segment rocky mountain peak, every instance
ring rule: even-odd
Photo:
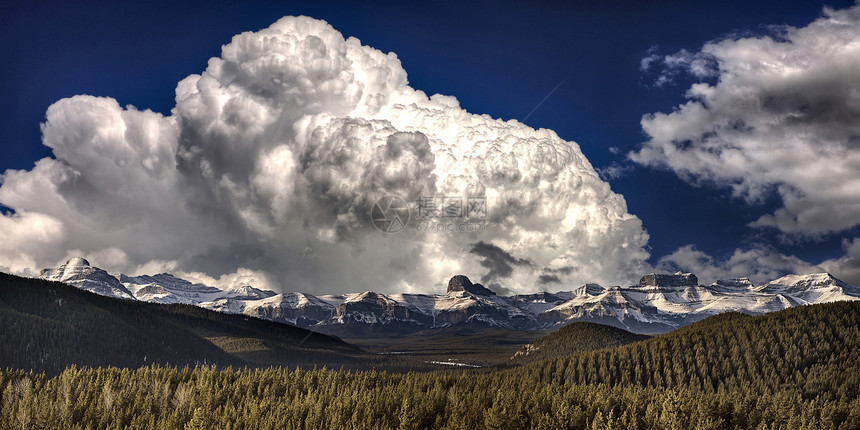
[[[721,279],[716,281],[711,285],[717,287],[730,288],[744,290],[749,290],[755,287],[753,283],[748,278],[744,277],[743,278],[739,278]]]
[[[607,290],[600,285],[595,283],[587,283],[578,288],[574,292],[575,296],[579,297],[586,296],[595,296],[601,294]]]
[[[473,285],[467,276],[463,275],[454,275],[449,281],[447,289],[447,292],[454,292],[465,291],[469,287]]]
[[[90,263],[85,259],[81,257],[74,257],[72,258],[66,262],[65,266],[70,267],[89,267]]]
[[[40,273],[40,278],[48,280],[61,282],[73,285],[84,290],[103,295],[127,299],[134,299],[132,293],[128,290],[115,278],[102,269],[91,266],[89,262],[85,259],[80,257],[73,257],[60,267],[43,269]]]
[[[490,296],[497,294],[480,284],[474,284],[464,275],[454,275],[449,281],[446,293],[459,292],[465,291],[477,295]]]
[[[661,274],[653,273],[644,275],[640,280],[639,285],[641,287],[693,287],[698,286],[698,279],[693,273],[685,273],[680,271],[673,274]]]

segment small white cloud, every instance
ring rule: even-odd
[[[656,63],[660,60],[660,55],[652,54],[644,57],[640,60],[640,71],[646,72],[650,71],[652,65]]]
[[[658,54],[659,48],[655,46],[648,50],[648,55],[640,59],[640,71],[645,79],[653,82],[653,86],[660,87],[675,83],[679,76],[686,74],[699,78],[710,78],[717,75],[717,64],[714,56],[704,52],[697,52],[693,53],[683,49],[673,54],[663,55]]]
[[[597,171],[602,179],[607,181],[620,178],[624,176],[633,170],[633,166],[628,164],[621,164],[614,162],[607,167],[601,168],[596,168]]]

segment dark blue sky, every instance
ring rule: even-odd
[[[365,45],[396,53],[409,75],[410,86],[431,93],[454,95],[466,110],[505,119],[523,119],[556,85],[562,84],[525,122],[531,126],[553,129],[564,139],[576,141],[598,169],[614,163],[632,166],[623,155],[646,140],[639,123],[644,113],[671,111],[682,99],[690,80],[655,89],[639,70],[640,61],[654,45],[665,55],[683,49],[695,51],[705,42],[733,32],[762,33],[766,24],[806,25],[820,15],[823,4],[816,2],[750,1],[637,1],[618,2],[596,1],[560,5],[555,3],[445,2],[208,2],[56,2],[6,1],[0,5],[0,56],[6,63],[0,70],[2,145],[0,169],[30,169],[35,161],[51,154],[40,142],[39,126],[49,105],[61,98],[79,94],[115,97],[119,102],[166,113],[172,108],[175,84],[189,74],[201,72],[235,33],[263,29],[284,15],[306,15],[325,20],[345,35],[358,37]],[[726,189],[690,186],[671,173],[637,166],[610,184],[626,198],[630,212],[640,217],[651,236],[652,261],[689,243],[718,258],[760,241],[813,263],[841,255],[841,238],[857,236],[858,230],[791,245],[779,240],[777,232],[750,228],[745,225],[781,205],[777,198],[755,206],[731,197]],[[848,1],[830,1],[828,5],[839,8],[853,4]]]

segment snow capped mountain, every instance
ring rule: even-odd
[[[688,273],[644,275],[637,286],[605,288],[596,284],[587,284],[570,291],[509,296],[500,296],[480,284],[473,284],[465,275],[451,277],[446,294],[382,294],[369,291],[361,293],[317,296],[298,292],[278,294],[248,286],[224,289],[193,283],[169,274],[134,276],[112,275],[80,258],[73,258],[61,267],[41,271],[42,278],[66,283],[99,294],[148,302],[190,304],[221,312],[238,313],[310,328],[321,332],[353,336],[402,333],[467,324],[477,326],[535,330],[552,328],[575,321],[587,321],[610,325],[634,332],[651,334],[666,332],[719,313],[730,311],[759,314],[807,304],[860,299],[860,289],[843,282],[826,273],[786,276],[757,287],[746,278],[720,280],[709,286],[700,285],[695,275]]]
[[[55,268],[49,269],[45,269],[40,272],[40,278],[52,281],[57,281],[72,285],[81,289],[101,295],[126,299],[135,299],[132,294],[120,281],[103,270],[92,266],[86,259],[77,257],[70,259],[67,263]]]
[[[828,274],[790,275],[771,282],[761,287],[756,287],[746,278],[720,280],[709,286],[698,285],[698,281],[693,274],[679,272],[675,274],[646,274],[637,286],[623,287],[612,287],[596,295],[582,294],[539,315],[540,320],[548,324],[558,324],[564,321],[591,321],[615,326],[638,333],[661,333],[726,311],[736,311],[751,314],[761,314],[799,305],[845,300],[860,300],[860,289],[850,286]]]
[[[146,275],[132,277],[121,274],[118,277],[120,283],[133,293],[136,299],[149,302],[164,303],[200,304],[217,297],[222,290],[200,284],[193,284],[186,280],[175,277],[169,274],[164,273],[150,276]]]
[[[150,276],[146,275],[132,277],[121,274],[117,276],[122,285],[132,292],[137,300],[167,304],[176,303],[199,305],[221,299],[252,300],[259,300],[274,296],[276,293],[266,290],[261,290],[248,286],[237,287],[233,289],[225,290],[201,284],[194,284],[188,281],[165,273]]]
[[[715,291],[732,293],[745,292],[753,290],[755,286],[752,283],[748,278],[731,278],[733,279],[719,280],[717,281],[710,286],[711,290]]]
[[[819,273],[811,275],[788,275],[768,283],[756,290],[761,293],[774,294],[795,300],[800,304],[822,303],[845,300],[849,297],[860,297],[860,289],[847,284],[827,273]]]
[[[113,275],[99,268],[91,266],[87,260],[76,256],[57,268],[44,269],[40,273],[40,278],[64,283],[105,296],[167,304],[176,303],[206,306],[215,306],[211,303],[221,300],[248,301],[260,300],[276,296],[274,292],[255,288],[250,286],[241,286],[225,290],[201,284],[195,284],[167,273],[152,275],[130,276],[119,274]]]

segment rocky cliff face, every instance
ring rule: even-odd
[[[497,294],[482,285],[483,284],[473,284],[468,277],[461,275],[456,275],[449,280],[447,289],[447,293],[467,292],[478,295],[487,296],[492,296]]]
[[[642,287],[670,287],[674,288],[693,287],[698,286],[698,280],[696,276],[691,273],[678,272],[674,274],[658,274],[654,273],[645,275],[640,279],[639,286]]]
[[[724,280],[719,280],[710,286],[716,290],[722,290],[734,292],[740,292],[751,291],[755,287],[753,283],[747,278],[734,278],[730,279]]]
[[[342,324],[389,324],[398,321],[409,321],[416,317],[424,320],[425,315],[410,311],[410,307],[391,299],[384,295],[371,292],[364,292],[343,302],[336,307],[336,320]]]

